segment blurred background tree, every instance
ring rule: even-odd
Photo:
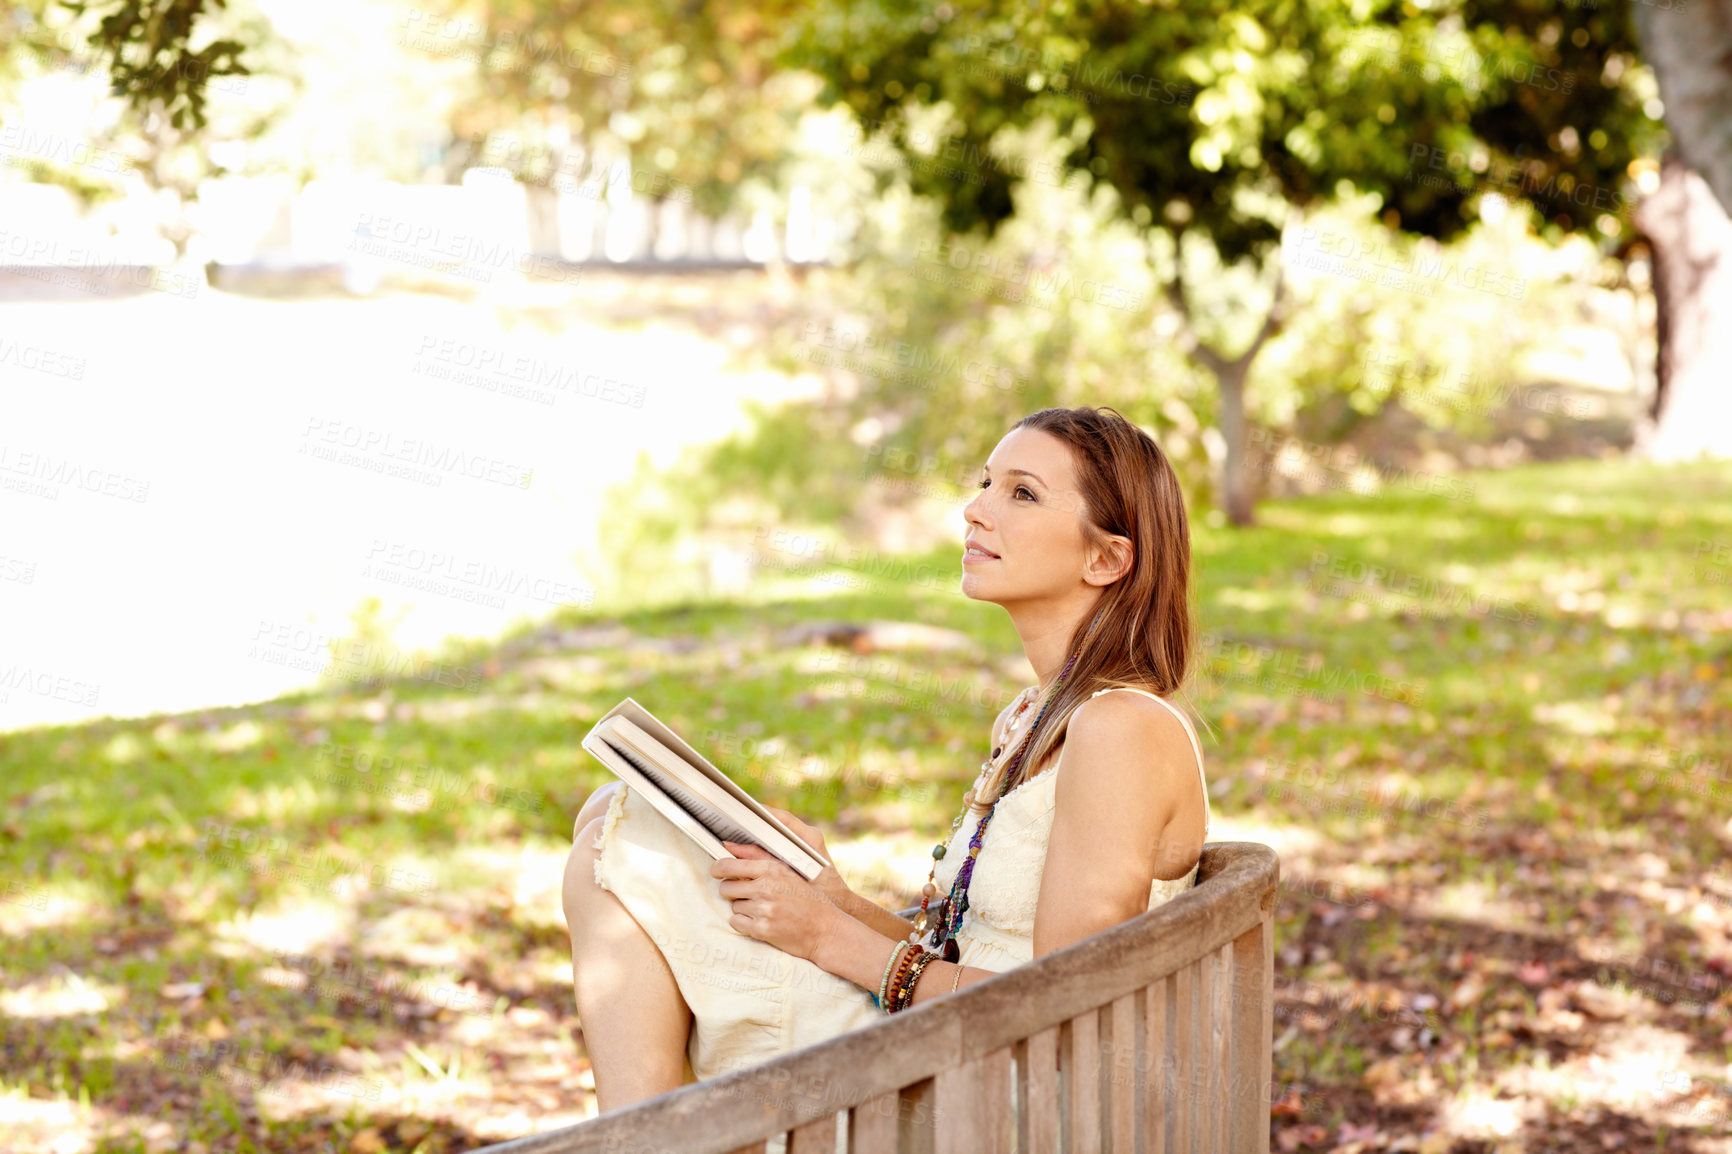
[[[1726,3],[1636,2],[1631,5],[1646,59],[1655,72],[1673,142],[1661,167],[1659,185],[1640,207],[1638,221],[1654,255],[1654,286],[1661,316],[1651,428],[1647,430],[1647,451],[1658,459],[1685,459],[1706,450],[1723,456],[1732,451],[1732,420],[1727,419],[1728,393],[1732,388],[1732,149],[1732,21]]]
[[[750,194],[779,185],[779,172],[789,158],[800,113],[811,104],[814,79],[776,70],[772,59],[782,31],[798,6],[779,0],[766,3],[611,0],[574,9],[526,0],[490,0],[475,17],[475,5],[451,4],[444,9],[448,26],[477,18],[476,52],[485,98],[459,113],[455,134],[472,147],[495,132],[507,138],[535,134],[525,175],[534,181],[562,171],[613,173],[629,161],[634,189],[657,207],[676,191],[698,211],[714,218],[749,202]]]
[[[292,72],[291,54],[256,9],[205,0],[123,0],[119,3],[31,0],[10,9],[14,32],[0,49],[0,93],[15,101],[21,81],[56,75],[66,80],[66,110],[104,163],[59,163],[42,157],[30,164],[32,179],[63,186],[86,205],[119,197],[127,180],[135,177],[154,200],[158,231],[173,247],[175,264],[185,258],[195,229],[188,214],[202,180],[224,171],[222,145],[256,139],[284,114],[288,101],[243,100],[255,68],[241,59],[244,54],[274,79]],[[98,84],[119,100],[97,115]],[[89,102],[91,114],[80,118],[75,102]]]

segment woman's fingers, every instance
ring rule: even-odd
[[[759,876],[769,868],[770,862],[762,858],[735,856],[713,860],[709,868],[710,874],[715,877],[736,877],[745,878]]]

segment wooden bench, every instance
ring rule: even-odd
[[[546,1133],[486,1146],[487,1154],[763,1153],[785,1135],[787,1154],[980,1151],[1267,1154],[1269,1147],[1272,1040],[1273,912],[1278,881],[1278,857],[1265,844],[1234,842],[1206,846],[1196,888],[1131,920],[1033,961],[837,1037]]]

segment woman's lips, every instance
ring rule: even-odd
[[[984,552],[974,552],[980,546],[969,546],[964,549],[963,558],[963,563],[980,563],[1000,559],[995,555]]]

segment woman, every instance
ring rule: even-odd
[[[1152,439],[1110,408],[1044,409],[1021,419],[993,449],[968,507],[961,591],[1007,610],[1038,680],[1009,704],[994,723],[987,759],[933,868],[916,925],[853,893],[832,866],[811,883],[757,847],[727,844],[734,857],[713,861],[653,808],[615,782],[596,791],[580,812],[564,884],[577,1006],[602,1112],[783,1053],[876,1021],[880,1015],[939,997],[1114,926],[1193,886],[1209,819],[1200,747],[1188,722],[1166,700],[1184,681],[1195,637],[1189,604],[1190,539],[1183,495],[1169,462]],[[773,812],[828,857],[821,833],[785,811]]]

